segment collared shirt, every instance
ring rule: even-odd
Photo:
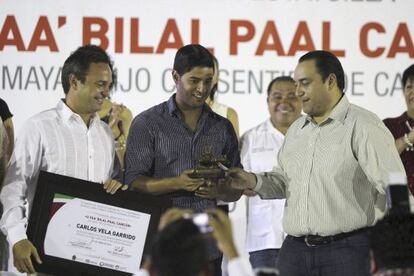
[[[180,175],[184,170],[195,168],[206,146],[211,146],[212,153],[217,157],[225,155],[229,162],[228,166],[240,166],[240,161],[237,138],[230,121],[215,113],[205,104],[194,132],[185,125],[180,111],[175,102],[175,94],[168,100],[143,112],[134,118],[129,133],[125,158],[125,184],[130,184],[141,175],[157,178],[174,177]],[[217,200],[204,199],[196,196],[192,193],[184,192],[172,193],[167,195],[172,201],[173,206],[192,209],[196,212],[200,212],[207,208],[214,208]],[[210,259],[218,258],[220,254],[217,248],[209,247]],[[209,242],[210,246],[215,242]]]
[[[225,155],[231,166],[240,166],[240,159],[238,149],[238,141],[231,123],[226,119],[211,111],[209,107],[205,105],[194,132],[185,125],[181,113],[175,104],[175,94],[170,99],[139,114],[132,122],[128,139],[125,160],[125,183],[130,184],[138,177],[142,175],[157,178],[173,177],[181,174],[184,170],[195,168],[203,152],[204,146],[211,146],[212,152],[215,156]],[[215,200],[211,200],[195,197],[193,193],[178,193],[171,196],[174,206],[193,209],[197,211],[201,211],[208,207],[215,207]]]
[[[401,137],[405,134],[411,132],[407,124],[412,128],[414,125],[414,120],[408,116],[406,111],[401,116],[394,118],[388,118],[384,119],[384,123],[388,128],[391,132],[395,140]],[[407,183],[412,195],[414,195],[414,151],[412,151],[407,148],[409,150],[404,150],[400,155],[401,159],[406,171],[407,175]]]
[[[360,107],[349,103],[344,95],[326,120],[319,124],[315,124],[309,116],[303,117],[294,122],[288,130],[284,144],[278,154],[279,167],[275,168],[272,172],[259,176],[257,185],[255,189],[264,198],[286,198],[283,227],[288,234],[295,236],[301,236],[309,234],[316,234],[324,236],[347,232],[373,225],[375,219],[374,204],[379,194],[384,195],[390,173],[405,173],[404,169],[395,146],[394,140],[390,132],[376,115]]]
[[[91,120],[88,128],[79,115],[71,111],[63,101],[59,101],[55,108],[39,113],[28,120],[23,126],[21,131],[17,137],[15,148],[0,196],[4,211],[0,224],[2,230],[7,236],[8,240],[11,245],[20,240],[27,238],[25,228],[36,188],[38,176],[41,170],[95,182],[105,182],[111,175],[114,163],[114,144],[110,128],[95,115]]]
[[[247,197],[247,219],[246,250],[250,252],[267,249],[274,249],[281,248],[284,238],[284,232],[282,226],[282,219],[285,199],[263,200],[258,196],[253,197]],[[269,117],[269,119],[244,134],[241,139],[241,162],[245,171],[256,173],[262,173],[270,171],[277,165],[277,154],[283,143],[284,139],[284,135],[274,127]]]

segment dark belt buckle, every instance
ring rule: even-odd
[[[314,247],[318,245],[325,244],[326,244],[324,237],[312,235],[308,235],[304,237],[305,244],[309,247]]]

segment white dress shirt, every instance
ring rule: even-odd
[[[246,248],[248,252],[252,252],[267,249],[277,249],[281,247],[285,236],[282,226],[282,219],[285,200],[281,199],[271,200],[263,200],[258,196],[247,197],[247,221]],[[241,139],[241,162],[245,170],[250,172],[259,173],[270,171],[277,165],[277,154],[283,143],[284,135],[274,127],[269,117],[269,119],[252,129],[246,132]]]
[[[27,222],[36,188],[38,176],[41,170],[95,182],[103,182],[110,178],[114,163],[114,144],[110,128],[95,114],[92,119],[88,128],[80,116],[70,110],[61,99],[56,107],[40,113],[30,118],[23,126],[16,141],[15,148],[5,179],[3,188],[0,195],[1,202],[4,208],[4,212],[0,222],[0,228],[7,236],[8,241],[11,247],[20,240],[27,238],[26,233]]]

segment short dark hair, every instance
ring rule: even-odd
[[[157,234],[153,242],[151,250],[151,256],[152,268],[156,271],[158,276],[173,276],[177,275],[184,276],[190,276],[199,275],[200,272],[208,269],[209,263],[205,238],[200,232],[195,224],[191,220],[185,219],[179,219],[166,226],[162,231]]]
[[[80,47],[68,57],[64,63],[62,70],[61,79],[62,84],[65,95],[69,92],[70,88],[70,84],[69,79],[71,73],[80,81],[84,83],[91,63],[104,63],[108,64],[111,70],[113,79],[112,86],[116,81],[116,73],[113,69],[113,63],[107,53],[101,48],[97,46],[93,45],[86,45]]]
[[[214,85],[211,89],[209,97],[211,101],[212,100],[213,101],[218,88],[218,80],[216,84],[214,84]],[[213,55],[212,56],[213,60],[213,65],[214,63],[217,65],[217,69],[219,72],[219,63],[217,58]]]
[[[304,55],[299,59],[299,63],[309,60],[315,60],[315,64],[318,71],[321,76],[323,81],[327,81],[326,80],[330,74],[335,74],[337,81],[337,85],[343,93],[345,86],[345,80],[344,71],[342,66],[338,58],[333,54],[327,51],[317,50],[319,51],[313,51],[309,52]]]
[[[198,44],[190,44],[183,47],[178,50],[175,56],[173,68],[180,76],[190,71],[195,67],[205,67],[214,68],[213,58],[211,53],[204,47]]]
[[[271,89],[274,83],[279,82],[290,82],[294,84],[295,82],[293,78],[289,76],[281,76],[277,77],[270,82],[267,88],[267,93],[268,97],[271,91]]]
[[[402,78],[402,82],[403,88],[404,88],[408,80],[409,79],[414,78],[414,64],[413,64],[410,66],[405,70],[404,70]]]

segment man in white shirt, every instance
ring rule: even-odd
[[[260,173],[271,171],[277,164],[277,154],[283,142],[285,134],[290,126],[296,119],[300,117],[302,107],[299,99],[295,93],[295,82],[290,76],[283,76],[273,79],[270,83],[267,90],[267,101],[270,118],[244,134],[241,139],[241,163],[246,171],[256,173]],[[285,199],[263,200],[253,192],[255,196],[247,197],[247,221],[246,248],[249,253],[251,265],[255,268],[266,267],[275,268],[278,254],[283,242],[285,234],[282,228],[282,218]]]
[[[79,48],[68,57],[64,64],[62,71],[62,84],[65,95],[64,99],[60,100],[56,107],[42,112],[31,117],[23,126],[20,134],[17,138],[14,152],[5,179],[0,198],[4,208],[4,212],[0,222],[1,229],[7,236],[13,258],[13,263],[9,260],[9,271],[13,271],[13,265],[20,272],[34,273],[31,257],[33,257],[37,263],[41,263],[37,250],[27,238],[26,233],[27,222],[36,188],[37,181],[40,170],[68,176],[90,181],[105,183],[104,187],[108,193],[115,193],[122,185],[111,178],[112,173],[117,171],[114,144],[110,128],[95,114],[101,108],[103,101],[108,95],[113,83],[114,74],[111,60],[104,50],[96,46],[88,45]]]

